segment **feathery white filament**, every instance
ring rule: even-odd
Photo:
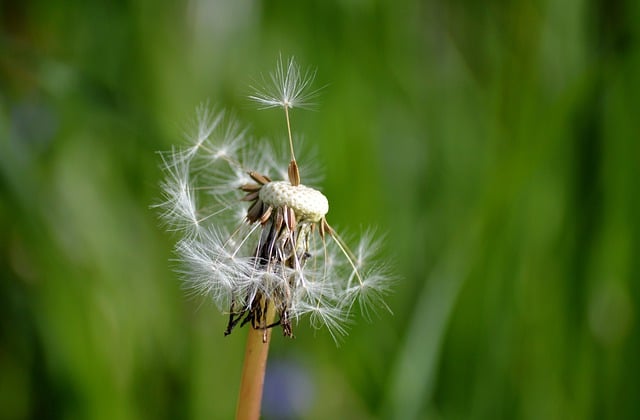
[[[292,56],[286,63],[281,56],[277,63],[276,71],[270,74],[268,79],[264,77],[262,81],[263,88],[254,88],[255,94],[248,97],[258,103],[263,108],[268,108],[281,107],[286,109],[297,108],[310,108],[313,104],[310,100],[317,96],[317,91],[308,91],[315,77],[315,71],[307,70],[303,72]]]

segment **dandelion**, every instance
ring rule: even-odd
[[[389,309],[382,299],[389,290],[389,276],[384,264],[369,264],[379,245],[370,233],[364,235],[353,251],[328,222],[329,201],[319,190],[303,184],[295,154],[290,118],[292,108],[309,108],[317,92],[310,89],[316,72],[302,70],[292,58],[286,61],[279,59],[275,72],[263,80],[264,86],[249,97],[262,108],[280,108],[284,110],[290,156],[283,162],[268,142],[253,142],[236,123],[222,112],[215,112],[205,105],[197,109],[194,134],[187,136],[188,145],[161,154],[165,176],[162,201],[158,206],[168,229],[183,234],[176,247],[181,274],[188,286],[197,293],[211,296],[223,312],[228,310],[227,336],[236,328],[249,324],[261,346],[249,338],[246,355],[260,353],[264,359],[262,367],[246,362],[243,377],[255,370],[264,370],[267,345],[272,327],[281,326],[284,336],[293,337],[293,325],[306,315],[314,328],[326,327],[335,339],[346,333],[345,327],[355,306],[366,316],[380,308]],[[260,378],[248,381],[261,390]],[[287,179],[275,179],[284,172]]]

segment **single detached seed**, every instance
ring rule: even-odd
[[[275,181],[263,185],[259,193],[259,197],[265,204],[275,207],[281,207],[286,206],[294,210],[296,218],[300,221],[309,221],[313,223],[319,222],[328,213],[329,207],[327,198],[320,192],[312,188],[302,185],[292,186],[288,181]]]

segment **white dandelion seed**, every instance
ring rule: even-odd
[[[169,230],[191,232],[199,227],[199,218],[197,214],[197,208],[196,195],[193,190],[190,177],[189,166],[179,153],[172,151],[161,155],[165,172],[165,178],[162,182],[161,186],[163,191],[163,201],[154,206],[161,209],[161,216]]]
[[[263,76],[260,84],[262,87],[252,87],[255,93],[248,98],[258,103],[261,109],[274,108],[281,107],[286,109],[297,108],[311,108],[316,104],[312,101],[317,95],[320,90],[309,90],[315,78],[316,74],[315,70],[308,69],[303,71],[292,56],[287,62],[284,62],[281,56],[277,63],[275,72],[270,73],[268,79]]]
[[[366,317],[380,308],[389,309],[382,298],[390,292],[390,274],[385,265],[374,261],[379,243],[371,232],[365,233],[353,251],[328,222],[329,200],[319,190],[301,183],[301,173],[295,156],[289,109],[309,107],[317,91],[309,91],[316,72],[301,70],[294,59],[280,59],[266,86],[249,97],[263,108],[281,107],[285,112],[290,157],[284,158],[266,141],[251,141],[244,130],[222,112],[215,112],[205,105],[197,109],[195,134],[187,136],[188,144],[182,148],[161,154],[165,178],[162,184],[163,200],[158,206],[169,229],[183,232],[183,237],[176,246],[177,257],[181,264],[179,272],[193,292],[210,296],[223,311],[228,311],[229,319],[225,335],[239,325],[250,324],[252,328],[263,330],[280,325],[285,336],[293,336],[292,322],[306,316],[314,328],[326,327],[334,338],[345,334],[350,314],[356,305]]]

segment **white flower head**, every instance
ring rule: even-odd
[[[265,330],[280,324],[285,336],[293,336],[292,322],[306,316],[314,327],[327,327],[334,338],[345,333],[351,311],[357,305],[365,316],[377,308],[388,308],[382,298],[389,292],[390,276],[383,264],[369,263],[379,244],[370,233],[364,234],[354,253],[328,222],[329,201],[319,190],[302,184],[293,146],[288,109],[308,105],[310,84],[315,73],[302,71],[292,58],[285,63],[280,59],[271,78],[272,86],[250,97],[266,107],[284,107],[289,137],[290,158],[279,156],[267,141],[252,142],[232,119],[203,105],[197,109],[195,135],[187,135],[188,145],[161,154],[165,178],[162,183],[163,201],[157,205],[169,229],[184,234],[176,246],[179,271],[188,286],[197,293],[211,296],[221,309],[230,315],[225,336],[238,325],[250,324],[252,328]]]

